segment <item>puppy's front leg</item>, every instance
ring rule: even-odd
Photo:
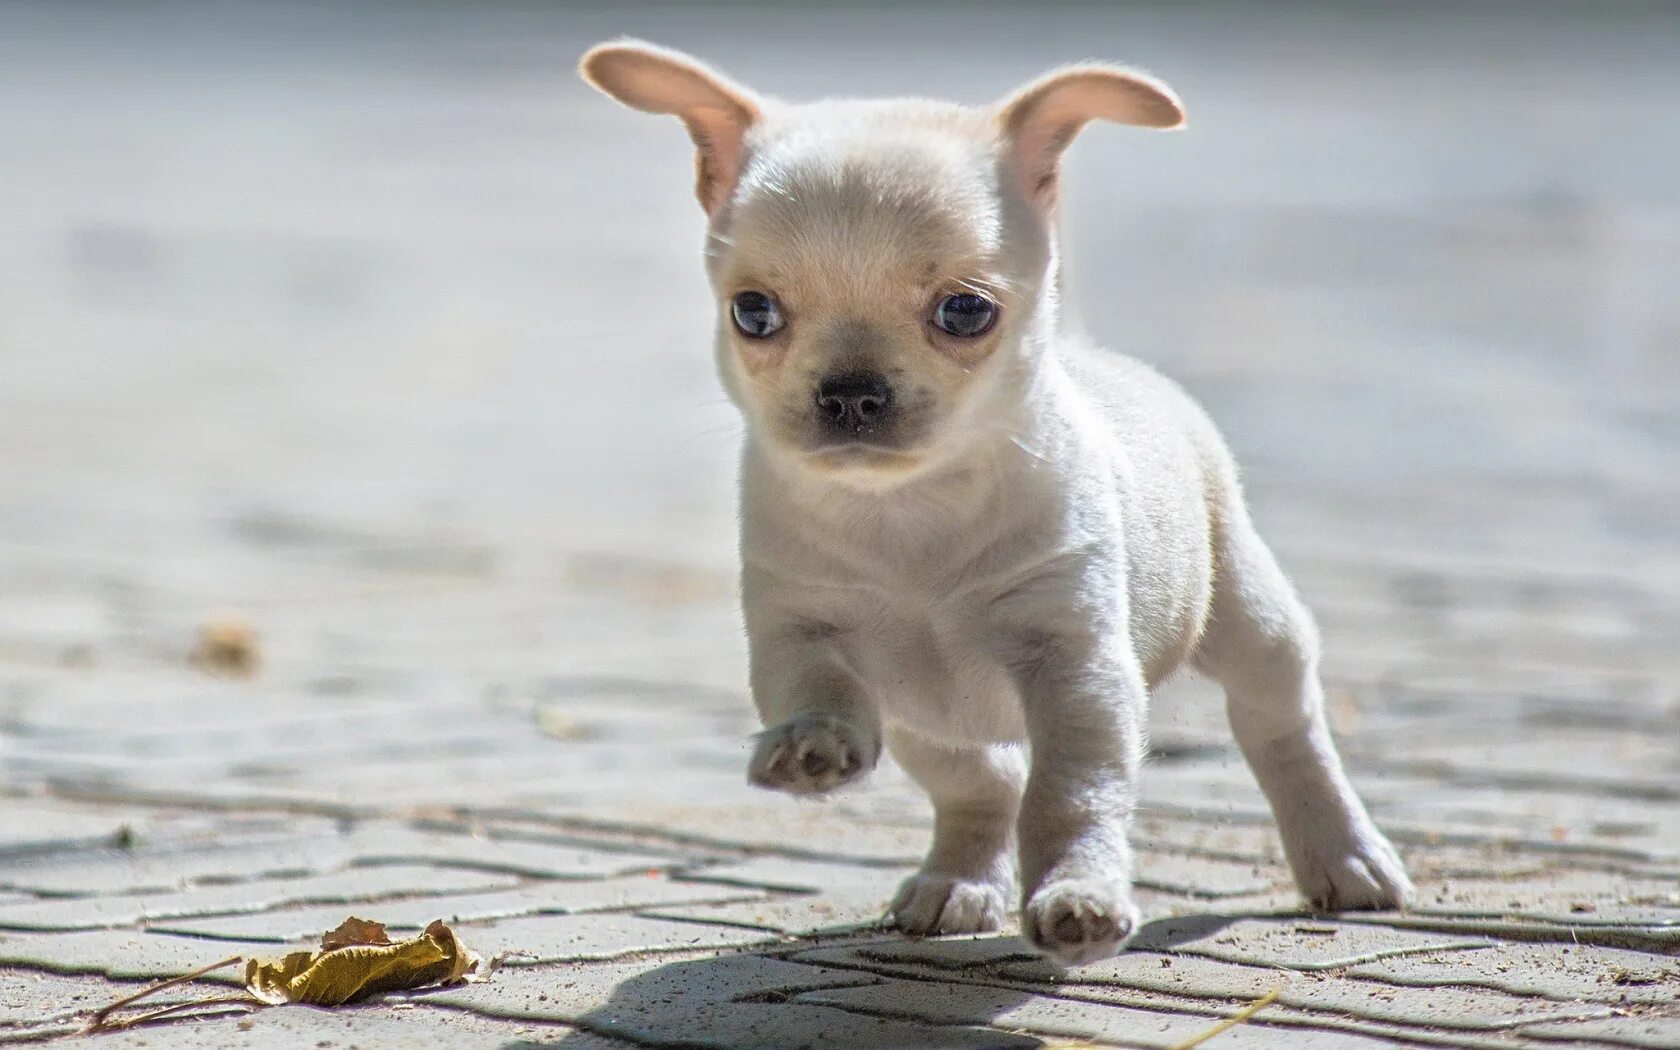
[[[747,776],[754,785],[799,795],[824,794],[875,768],[882,748],[879,710],[846,662],[837,642],[796,622],[756,622],[748,616],[752,692],[766,730],[758,735]]]
[[[1141,762],[1146,686],[1121,615],[1111,610],[1065,610],[1050,625],[1014,632],[1015,653],[1011,662],[1019,686],[1031,749],[1031,765],[1018,823],[1023,900],[1022,927],[1025,937],[1060,962],[1075,966],[1114,954],[1133,933],[1140,919],[1131,895],[1132,857],[1126,836]]]
[[[936,808],[933,845],[920,871],[905,880],[888,913],[902,931],[914,935],[977,933],[999,929],[1006,919],[1014,876],[1015,828],[1027,766],[1023,748],[1014,742],[978,746],[938,741],[905,729],[888,730],[888,747],[901,766],[927,791]]]

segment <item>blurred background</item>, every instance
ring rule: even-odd
[[[788,97],[921,93],[985,103],[1048,66],[1082,56],[1121,60],[1159,73],[1188,100],[1190,129],[1170,137],[1096,126],[1072,150],[1066,213],[1078,314],[1100,341],[1157,363],[1205,397],[1262,486],[1339,492],[1338,542],[1410,544],[1421,502],[1438,545],[1481,555],[1569,554],[1604,571],[1674,570],[1680,386],[1680,14],[1666,4],[674,5],[668,8],[532,3],[9,3],[0,8],[0,445],[6,540],[121,546],[163,526],[281,512],[347,523],[472,527],[573,545],[645,545],[728,562],[734,422],[712,377],[687,140],[675,122],[619,111],[576,81],[574,59],[594,40],[630,33],[694,51],[763,91]]]
[[[552,741],[525,744],[532,702],[566,701],[550,736],[607,741],[566,755],[569,772],[696,764],[734,791],[749,723],[733,585],[735,417],[714,380],[689,145],[676,121],[622,111],[576,80],[575,59],[594,41],[629,33],[695,52],[764,92],[785,96],[927,94],[985,103],[1052,65],[1089,56],[1138,64],[1174,84],[1192,115],[1182,134],[1093,126],[1070,152],[1065,209],[1075,313],[1102,343],[1154,362],[1202,397],[1244,461],[1259,520],[1325,622],[1344,733],[1372,732],[1372,758],[1406,726],[1429,763],[1468,738],[1614,716],[1636,736],[1674,725],[1680,688],[1680,10],[1669,4],[566,5],[530,2],[7,2],[0,6],[0,697],[11,784],[181,787],[238,797],[344,797],[412,782],[416,755],[456,764],[424,781],[441,793],[628,806],[623,782],[559,783]],[[222,608],[260,635],[263,676],[239,685],[203,680],[184,659]],[[630,697],[698,704],[724,722],[599,726]],[[1671,749],[1630,759],[1619,736],[1591,769],[1659,785],[1680,766]],[[1393,796],[1415,816],[1468,803],[1449,790],[1431,802],[1402,785]],[[322,751],[357,756],[326,785],[308,776]],[[1502,756],[1509,787],[1553,757]],[[634,750],[635,733],[682,735],[674,750]]]

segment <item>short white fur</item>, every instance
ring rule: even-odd
[[[1018,887],[1023,934],[1053,958],[1076,965],[1115,953],[1137,928],[1128,833],[1144,751],[1144,716],[1150,689],[1187,664],[1222,684],[1234,733],[1274,812],[1290,866],[1304,898],[1321,909],[1401,907],[1411,889],[1400,861],[1351,788],[1325,722],[1315,624],[1249,519],[1230,452],[1199,407],[1177,386],[1136,361],[1079,344],[1059,323],[1055,210],[1060,150],[1092,118],[1160,128],[1183,123],[1180,102],[1160,81],[1116,67],[1084,64],[1052,73],[989,108],[915,100],[790,104],[759,97],[680,53],[628,40],[586,54],[581,71],[600,90],[636,108],[679,116],[698,145],[698,193],[709,220],[706,266],[720,302],[715,344],[721,378],[748,422],[741,464],[742,586],[754,699],[766,728],[748,765],[753,783],[798,794],[826,793],[870,771],[885,746],[929,794],[937,812],[931,852],[891,906],[893,920],[910,934],[971,933],[1000,928]],[[862,363],[891,377],[902,408],[897,443],[831,446],[812,443],[810,392],[823,376]],[[951,340],[929,325],[925,304],[966,288],[998,303],[996,328],[979,339]],[[786,331],[769,340],[746,340],[729,321],[730,297],[747,288],[776,296],[787,313]]]

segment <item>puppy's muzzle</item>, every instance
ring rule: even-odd
[[[865,438],[884,428],[891,420],[895,408],[892,388],[884,376],[876,372],[851,372],[823,378],[813,396],[817,417],[826,435],[833,438]]]

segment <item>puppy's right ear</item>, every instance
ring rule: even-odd
[[[590,85],[629,107],[648,112],[675,115],[683,121],[697,149],[697,195],[707,214],[714,214],[730,199],[744,163],[744,136],[761,115],[760,103],[750,92],[684,54],[644,42],[631,40],[596,46],[583,56],[578,71]]]
[[[1094,63],[1065,67],[1034,81],[1003,102],[996,112],[1008,149],[1009,160],[1029,197],[1048,208],[1055,200],[1061,153],[1086,123],[1098,119],[1137,126],[1167,129],[1184,126],[1184,108],[1173,91],[1164,83],[1145,74],[1123,68]]]

